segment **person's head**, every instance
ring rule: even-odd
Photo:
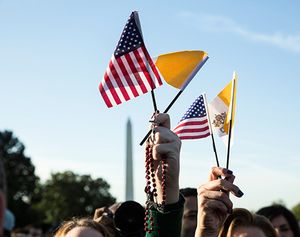
[[[227,217],[219,233],[218,237],[276,237],[276,233],[272,225],[269,220],[265,217],[260,215],[253,214],[247,210],[242,208],[235,208],[231,214]]]
[[[272,224],[279,236],[280,237],[296,237],[300,236],[300,233],[298,224],[296,219],[292,212],[282,205],[277,204],[275,205],[268,206],[262,208],[256,212],[257,214],[262,215],[266,217],[270,220]]]
[[[42,237],[43,235],[43,231],[41,225],[35,224],[31,225],[26,226],[26,230],[27,229],[30,236],[33,237]]]
[[[72,219],[72,220],[64,222],[55,233],[54,237],[113,237],[113,235],[106,230],[105,226],[91,219],[87,218],[75,219],[76,218]]]
[[[6,209],[5,211],[4,220],[4,224],[3,228],[4,230],[4,234],[2,235],[7,236],[11,236],[11,233],[13,229],[15,226],[15,216],[10,210]]]
[[[94,220],[100,223],[105,225],[109,230],[117,236],[128,237],[144,237],[145,235],[144,226],[145,210],[143,206],[138,203],[134,201],[126,201],[122,203],[116,203],[109,207],[104,207],[96,209],[94,216]]]
[[[197,189],[195,188],[182,188],[184,189],[180,189],[180,193],[184,196],[185,200],[183,215],[182,220],[182,224],[181,237],[192,237],[194,236],[197,225],[197,209],[198,211],[197,202]]]
[[[11,233],[11,237],[28,237],[29,235],[28,229],[24,228],[17,228],[13,229]]]

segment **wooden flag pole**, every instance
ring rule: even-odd
[[[231,95],[232,95],[230,107],[230,111],[229,109],[230,115],[229,128],[228,139],[227,156],[226,167],[228,170],[229,166],[230,149],[231,140],[232,126],[233,107],[235,102],[235,73],[234,71],[232,82],[232,91]]]
[[[207,103],[206,95],[207,94],[203,93],[205,107],[207,114],[207,116],[209,127],[210,132],[212,140],[213,150],[214,152],[217,165],[217,167],[220,167],[219,163],[218,156],[216,148],[215,143],[213,132],[211,128],[211,123],[210,118],[209,111]]]

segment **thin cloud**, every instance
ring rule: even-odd
[[[285,35],[281,33],[268,34],[256,32],[249,30],[245,27],[237,23],[229,18],[220,16],[201,13],[197,14],[190,12],[181,12],[180,16],[188,19],[189,22],[193,22],[196,27],[200,30],[219,32],[229,32],[234,33],[243,37],[250,40],[257,42],[261,42],[269,44],[298,53],[300,53],[300,34],[291,34]]]

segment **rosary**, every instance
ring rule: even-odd
[[[150,211],[151,207],[156,206],[158,209],[163,211],[164,209],[166,197],[166,178],[167,164],[166,159],[162,158],[156,168],[160,167],[161,171],[162,200],[161,204],[157,204],[157,185],[155,176],[155,172],[159,173],[158,169],[156,172],[154,163],[159,161],[154,161],[153,156],[153,145],[155,140],[154,135],[155,131],[154,132],[154,127],[155,123],[152,121],[149,122],[153,122],[152,127],[152,134],[153,136],[149,136],[146,148],[145,154],[146,158],[145,167],[145,172],[146,184],[145,191],[147,195],[146,208],[145,213],[144,224],[144,228],[145,232],[151,233],[154,229],[154,219]]]

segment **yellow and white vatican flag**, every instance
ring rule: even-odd
[[[228,138],[230,127],[230,123],[233,130],[234,124],[235,111],[236,99],[236,87],[237,75],[234,71],[232,80],[226,86],[209,104],[209,108],[211,124],[212,128],[216,131],[227,147],[228,142]],[[233,144],[232,137],[231,139],[231,145]]]
[[[165,81],[170,85],[183,91],[185,88],[201,68],[204,65],[208,58],[207,52],[196,50],[191,51],[181,51],[164,54],[160,55],[153,59],[155,65],[159,71]]]
[[[152,59],[154,63],[160,74],[167,83],[175,88],[179,89],[177,94],[163,112],[163,113],[167,113],[172,106],[191,81],[207,60],[208,56],[206,52],[197,50],[192,51],[181,51],[159,55],[157,58]],[[149,135],[150,135],[151,131],[149,131],[147,135],[143,138],[140,144],[141,146],[145,142]]]

